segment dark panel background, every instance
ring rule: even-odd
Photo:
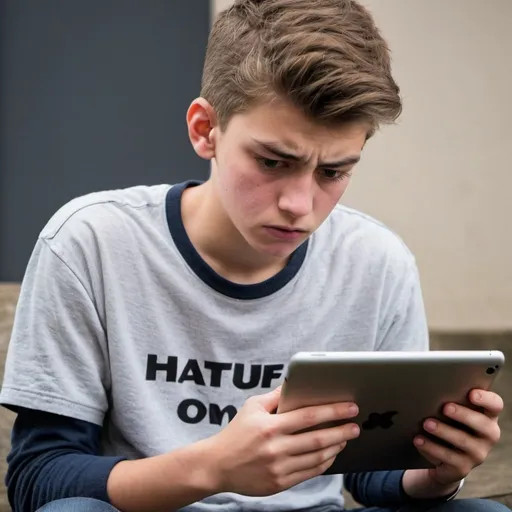
[[[195,155],[188,140],[185,121],[186,110],[191,100],[199,94],[201,73],[210,24],[209,0],[178,1],[153,0],[0,0],[0,281],[20,281],[38,233],[55,210],[73,197],[96,190],[118,188],[139,184],[171,183],[190,178],[206,178],[209,166]]]

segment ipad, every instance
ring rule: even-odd
[[[505,359],[502,351],[481,351],[374,352],[301,352],[294,355],[289,364],[277,413],[282,413],[305,406],[352,401],[359,406],[360,411],[358,417],[345,421],[358,423],[362,431],[357,439],[349,441],[326,474],[401,469],[428,468],[433,466],[417,450],[412,441],[417,434],[428,435],[422,426],[425,419],[431,417],[450,423],[442,413],[442,406],[450,401],[475,408],[468,400],[468,392],[475,388],[489,390],[504,365]]]

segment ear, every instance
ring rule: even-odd
[[[215,144],[214,131],[217,126],[217,120],[215,112],[212,106],[203,98],[197,98],[191,104],[187,112],[187,121],[189,138],[196,153],[202,158],[209,160],[215,158]]]

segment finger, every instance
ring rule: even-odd
[[[437,466],[444,464],[448,465],[454,468],[461,478],[465,477],[473,467],[473,465],[468,456],[456,450],[441,445],[422,436],[419,436],[414,439],[414,443],[420,453],[428,460],[432,462]]]
[[[474,465],[480,465],[486,458],[490,450],[490,444],[487,440],[473,436],[468,433],[456,428],[433,419],[429,419],[424,422],[424,427],[427,432],[448,443],[470,458]],[[435,443],[435,439],[431,440]]]
[[[421,443],[423,438],[419,436],[414,439],[414,443],[416,447],[423,457],[429,461],[432,465],[436,467],[440,465],[441,465],[442,462],[438,459],[430,454],[423,451],[421,449],[423,445],[419,443]]]
[[[288,475],[302,471],[312,469],[322,465],[329,460],[336,457],[345,446],[344,444],[340,445],[331,446],[322,450],[306,453],[296,456],[288,457],[283,467],[283,473]]]
[[[330,422],[343,420],[355,417],[359,412],[358,408],[355,404],[348,402],[343,403],[339,403],[316,406],[311,406],[298,409],[279,415],[279,428],[281,433],[288,434],[295,433]]]
[[[502,398],[497,394],[493,392],[483,390],[475,389],[470,392],[469,396],[470,400],[473,404],[483,408],[487,416],[491,418],[497,418],[504,409],[504,403]]]
[[[353,423],[349,423],[342,426],[316,430],[298,434],[293,434],[286,437],[283,442],[283,448],[285,454],[292,455],[297,455],[321,450],[333,446],[338,446],[359,436],[360,430],[357,424]]]
[[[447,404],[444,408],[443,412],[448,418],[468,427],[478,436],[489,440],[492,444],[496,444],[500,438],[500,429],[496,420],[496,418],[490,418],[485,414],[457,404]]]

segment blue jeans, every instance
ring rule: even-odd
[[[105,502],[89,498],[68,498],[66,499],[56,500],[45,505],[36,512],[119,512],[117,509]]]
[[[356,509],[354,512],[424,512],[428,511],[437,512],[511,512],[506,506],[494,501],[482,499],[456,499],[451,501],[431,507],[423,507],[420,505],[409,506],[397,508],[379,508],[377,507]]]
[[[429,509],[425,509],[420,507],[395,509],[389,508],[383,509],[381,508],[357,509],[357,512],[416,512],[422,510],[429,510],[433,512],[511,512],[508,508],[501,504],[493,501],[480,499],[460,499],[445,503]],[[70,498],[52,502],[39,509],[38,512],[120,512],[107,503],[87,498]]]

